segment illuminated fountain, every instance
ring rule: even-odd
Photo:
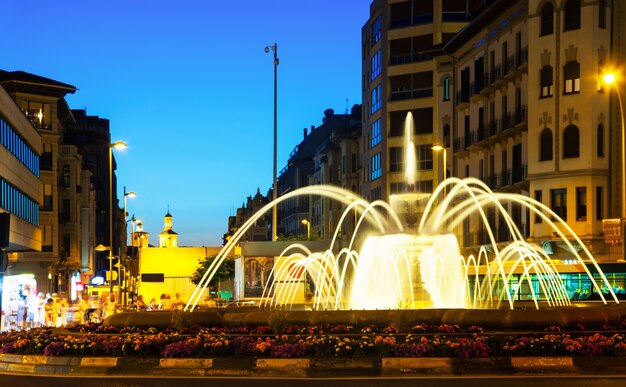
[[[265,285],[261,306],[271,308],[291,308],[296,298],[296,292],[302,292],[301,275],[305,272],[315,287],[312,306],[313,310],[432,309],[499,309],[502,303],[513,310],[518,291],[525,283],[531,292],[531,299],[537,309],[541,298],[550,307],[570,305],[570,301],[564,285],[555,266],[541,246],[527,242],[504,207],[505,203],[515,203],[541,219],[570,251],[583,269],[603,302],[607,302],[600,288],[608,289],[611,297],[618,302],[609,283],[591,254],[572,229],[549,208],[541,203],[522,195],[492,192],[482,181],[472,178],[463,179],[449,178],[437,186],[432,194],[415,192],[416,170],[414,147],[411,141],[412,118],[409,114],[406,124],[407,192],[391,196],[389,204],[380,200],[369,203],[352,192],[333,186],[308,186],[283,195],[257,212],[237,231],[220,252],[192,295],[185,309],[193,311],[219,266],[251,226],[279,203],[298,196],[318,195],[343,203],[346,207],[338,222],[329,248],[325,251],[310,251],[304,244],[294,243],[282,252],[280,264],[276,264],[270,277],[276,280]],[[489,242],[481,246],[477,255],[462,256],[455,234],[470,217],[478,218]],[[489,209],[499,217],[508,230],[511,239],[506,245],[498,243],[487,215]],[[340,248],[338,240],[340,225],[354,213],[360,214],[348,246]],[[592,264],[602,277],[597,283],[585,264]],[[519,276],[518,287],[511,289],[508,281],[514,274]],[[538,281],[538,290],[531,284],[533,275]]]

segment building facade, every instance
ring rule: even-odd
[[[69,283],[76,269],[73,265],[67,262],[65,252],[62,251],[62,238],[59,219],[59,161],[61,138],[64,128],[72,122],[73,118],[64,97],[76,91],[75,87],[57,81],[20,71],[9,72],[0,71],[0,83],[11,97],[27,119],[39,134],[41,143],[41,152],[39,160],[39,176],[42,186],[42,194],[39,198],[39,225],[41,232],[41,251],[28,251],[11,254],[9,258],[11,268],[16,272],[26,272],[34,274],[39,290],[48,292],[69,291]]]
[[[403,1],[377,0],[370,4],[370,17],[362,29],[362,92],[363,98],[361,150],[363,168],[361,190],[361,195],[368,200],[389,200],[390,195],[407,191],[407,185],[404,177],[405,149],[405,124],[407,113],[411,113],[415,123],[411,137],[415,150],[418,174],[414,189],[419,192],[431,192],[438,179],[434,168],[432,146],[442,137],[436,93],[442,80],[436,77],[437,60],[429,52],[432,48],[446,43],[479,11],[483,2],[450,0],[438,1],[408,0]]]

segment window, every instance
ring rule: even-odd
[[[542,203],[542,191],[540,190],[536,190],[535,193],[535,200],[540,203]],[[535,223],[542,223],[542,218],[539,214],[535,214]]]
[[[378,16],[372,24],[372,38],[371,36],[372,46],[373,46],[381,39],[382,35],[381,29],[382,25],[382,21],[381,16]]]
[[[60,223],[69,223],[71,218],[71,203],[69,199],[64,199],[63,198],[61,211],[59,215],[60,220],[59,218]]]
[[[581,23],[581,7],[580,0],[566,0],[564,7],[564,31],[568,31],[573,30],[580,29]]]
[[[604,134],[603,125],[599,124],[597,128],[597,156],[599,157],[603,157],[605,156],[604,151]]]
[[[541,133],[540,138],[540,156],[539,161],[547,161],[553,159],[553,138],[552,131],[548,128],[544,128]]]
[[[549,97],[553,95],[553,71],[552,66],[548,65],[542,67],[540,74],[540,98]]]
[[[381,73],[382,69],[382,54],[380,49],[372,56],[371,61],[371,80],[374,80]]]
[[[398,172],[403,170],[403,147],[391,147],[389,154],[389,172]]]
[[[417,166],[418,170],[433,170],[433,155],[432,144],[424,144],[422,145],[416,145],[415,147]]]
[[[354,153],[352,153],[351,162],[351,171],[352,173],[356,173],[357,169],[357,155]],[[352,191],[355,192],[355,190]]]
[[[574,158],[579,157],[579,129],[574,125],[570,125],[565,128],[563,135],[563,158]]]
[[[25,101],[25,100],[21,102],[21,108],[22,110],[35,129],[51,129],[51,111],[50,104],[46,103],[31,101]]]
[[[450,125],[446,124],[443,129],[443,139],[444,145],[446,148],[450,147],[450,134],[451,136],[450,129]]]
[[[62,187],[66,187],[66,188],[70,186],[70,168],[68,165],[64,165],[63,168],[62,175],[62,179],[61,183]]]
[[[567,189],[551,189],[551,207],[552,211],[564,221],[567,221]]]
[[[445,77],[444,79],[443,86],[443,101],[450,101],[450,79],[449,77]]]
[[[381,102],[382,98],[381,93],[381,86],[379,83],[379,85],[375,87],[372,91],[371,96],[371,114],[373,114],[381,108]]]
[[[564,67],[564,94],[576,93],[580,92],[580,66],[578,62],[574,61],[568,61]]]
[[[587,216],[586,193],[586,187],[576,187],[576,221],[585,221]]]
[[[4,179],[0,178],[0,209],[5,210],[26,221],[34,225],[39,225],[39,205],[29,197]]]
[[[552,3],[546,3],[541,10],[541,23],[540,36],[549,35],[553,33],[554,15],[554,8]]]
[[[52,211],[53,209],[52,190],[52,186],[48,184],[44,184],[43,188],[43,207],[40,209],[43,211]]]
[[[376,121],[372,123],[371,128],[371,146],[372,148],[379,144],[381,141],[381,119],[377,119]]]
[[[599,187],[596,187],[596,220],[600,220],[603,219],[603,189],[601,186],[597,186]]]
[[[371,158],[371,180],[375,180],[381,177],[382,172],[381,167],[381,155],[382,154],[378,153]]]
[[[36,176],[39,177],[39,157],[20,135],[16,132],[11,124],[0,115],[0,145],[3,146]]]
[[[599,14],[597,15],[599,16],[598,23],[599,28],[604,29],[606,28],[606,0],[599,0],[598,5],[598,10]]]

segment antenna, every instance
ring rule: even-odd
[[[346,103],[345,112],[346,116],[349,112],[349,100],[350,99],[346,98]]]

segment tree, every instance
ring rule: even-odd
[[[208,286],[216,286],[220,281],[233,278],[235,274],[235,261],[230,257],[226,257],[221,264],[210,282]],[[191,280],[193,284],[198,285],[203,277],[215,259],[217,255],[210,255],[199,261],[199,265],[193,274]]]

